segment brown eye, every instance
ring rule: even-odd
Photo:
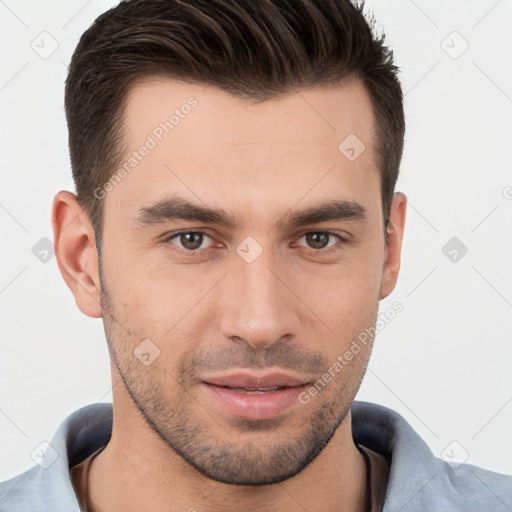
[[[319,232],[321,233],[309,233],[305,235],[307,243],[311,248],[318,249],[323,249],[328,243],[330,235],[327,233]]]
[[[200,232],[183,232],[174,235],[168,239],[170,242],[176,244],[180,248],[189,251],[195,251],[201,248],[205,239],[210,239],[210,237],[204,233]]]
[[[333,233],[327,232],[309,232],[299,238],[305,239],[306,243],[306,247],[316,250],[322,250],[335,244],[339,240],[341,240],[341,237]]]
[[[190,250],[194,250],[199,248],[202,244],[203,240],[203,236],[201,233],[197,233],[186,233],[180,234],[180,241],[183,247]]]

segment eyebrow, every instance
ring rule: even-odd
[[[219,225],[232,229],[236,228],[242,225],[241,219],[232,216],[222,209],[215,209],[195,203],[180,197],[174,197],[167,199],[161,200],[151,205],[141,208],[134,220],[136,224],[141,227],[179,220],[192,221]],[[298,210],[289,210],[274,226],[281,228],[287,226],[291,228],[296,228],[304,225],[336,220],[358,220],[363,221],[367,219],[367,212],[365,207],[358,202],[346,200],[335,200],[322,203]]]

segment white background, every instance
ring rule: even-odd
[[[395,300],[403,304],[403,311],[380,332],[359,398],[385,405],[403,414],[439,457],[451,442],[455,457],[492,470],[512,474],[512,165],[512,44],[510,38],[512,7],[511,0],[373,0],[368,3],[394,50],[404,89],[407,124],[406,147],[398,188],[409,197],[401,276],[395,292],[380,305],[383,313]],[[57,268],[55,257],[43,264],[31,251],[42,236],[52,239],[50,216],[52,198],[59,189],[73,190],[67,147],[67,134],[63,106],[63,88],[70,56],[85,28],[115,2],[100,0],[58,2],[52,1],[1,0],[0,5],[0,39],[3,59],[0,68],[0,159],[1,185],[0,192],[1,257],[0,276],[0,481],[33,466],[31,452],[43,441],[49,441],[62,420],[77,408],[90,403],[111,400],[108,355],[101,322],[81,315]],[[441,250],[454,235],[469,248],[467,254],[453,263]],[[43,39],[48,51],[54,38],[59,47],[45,60],[30,47]]]

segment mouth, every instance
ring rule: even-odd
[[[271,392],[278,391],[276,390],[286,389],[286,386],[281,386],[270,388],[244,388],[238,387],[222,386],[218,386],[227,389],[229,389],[235,392],[247,394],[265,394]]]
[[[263,375],[258,375],[242,373],[207,378],[202,381],[205,390],[213,400],[212,404],[221,414],[253,420],[271,419],[279,416],[290,410],[298,401],[299,394],[304,391],[309,384],[309,380],[299,378],[283,373],[275,373]]]
[[[257,390],[270,391],[280,388],[295,387],[307,384],[309,379],[297,377],[283,372],[276,372],[258,375],[250,373],[239,372],[230,374],[210,377],[203,379],[204,382],[221,387],[236,389]]]

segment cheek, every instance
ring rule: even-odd
[[[162,376],[166,376],[169,371],[174,378],[175,370],[186,355],[197,350],[197,346],[201,343],[204,324],[210,319],[205,316],[205,307],[208,301],[202,301],[208,289],[204,286],[197,284],[197,278],[181,279],[179,268],[167,268],[157,271],[149,265],[145,265],[143,261],[129,261],[125,257],[125,268],[131,268],[130,273],[123,273],[114,268],[114,275],[106,277],[112,281],[111,294],[116,319],[123,329],[117,333],[124,341],[121,349],[130,357],[136,347],[145,340],[150,340],[158,349],[158,357],[154,364],[155,371],[160,371]]]
[[[186,287],[180,286],[179,276],[176,270],[155,269],[154,265],[150,258],[145,257],[141,254],[134,254],[118,245],[112,249],[104,252],[103,271],[106,286],[114,302],[117,314],[127,321],[131,326],[138,325],[148,327],[166,323],[168,330],[172,325],[173,316],[183,307],[184,294]]]
[[[338,267],[326,268],[319,267],[308,272],[306,280],[303,275],[297,277],[295,285],[305,303],[321,321],[323,325],[322,330],[327,336],[326,344],[322,345],[328,350],[339,352],[368,327],[374,326],[378,311],[381,276],[381,262],[362,256]]]

